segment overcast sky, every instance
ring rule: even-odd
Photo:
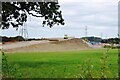
[[[29,15],[27,23],[24,25],[27,26],[27,30],[29,35],[27,36],[30,38],[34,38],[32,37],[38,38],[45,37],[43,38],[50,37],[63,37],[65,33],[66,34],[69,36],[76,37],[82,37],[86,36],[85,33],[85,26],[89,27],[88,28],[88,36],[93,36],[105,38],[117,37],[118,31],[118,0],[58,0],[61,7],[60,6],[60,10],[62,10],[63,17],[65,21],[65,25],[63,26],[57,26],[57,25],[51,28],[47,27],[49,26],[42,27],[41,23],[41,18],[31,17]],[[16,29],[10,28],[10,29],[2,31],[2,35],[9,36],[17,36],[19,35],[19,31],[16,31]]]

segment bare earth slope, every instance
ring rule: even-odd
[[[33,44],[25,46],[18,47],[10,49],[4,49],[5,51],[10,52],[44,52],[59,51],[68,51],[81,50],[88,49],[92,48],[87,45],[89,44],[86,44],[83,40],[76,38],[72,39],[58,41],[51,41],[47,42],[49,41],[45,42],[38,42],[37,44]]]

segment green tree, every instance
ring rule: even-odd
[[[59,24],[64,25],[64,23],[65,25],[64,20],[62,16],[62,11],[59,10],[60,6],[58,3],[59,2],[2,2],[2,26],[0,28],[3,29],[8,29],[11,24],[13,27],[18,29],[20,25],[21,27],[25,21],[26,23],[27,19],[27,14],[37,17],[43,17],[44,19],[42,23],[43,26],[46,25],[50,27],[51,28],[52,26],[56,24],[59,25]]]

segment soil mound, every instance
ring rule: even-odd
[[[78,38],[73,38],[75,39],[70,39],[58,41],[50,41],[45,43],[41,43],[32,45],[22,47],[11,49],[5,50],[8,52],[51,52],[54,51],[52,52],[57,51],[72,51],[79,50],[83,50],[87,49],[85,50],[92,48],[88,46],[90,45],[87,44],[82,40]]]

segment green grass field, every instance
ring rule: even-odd
[[[85,70],[87,71],[88,68],[85,67],[89,66],[93,66],[91,68],[91,75],[98,78],[101,76],[101,70],[102,64],[100,60],[100,57],[104,55],[102,54],[106,52],[105,48],[100,50],[90,50],[84,51],[86,50],[76,51],[58,52],[45,52],[27,53],[18,53],[6,54],[7,56],[8,62],[12,65],[17,65],[19,70],[19,72],[17,73],[21,74],[21,77],[24,78],[75,78],[80,77],[80,74],[85,75],[81,72]],[[114,78],[118,77],[118,62],[117,64],[118,58],[118,50],[112,49],[107,53],[109,57],[108,58],[107,63],[106,63],[108,67],[105,72],[107,73],[105,75],[110,78]],[[83,68],[84,68],[84,70],[80,69]],[[15,76],[18,77],[20,76]]]

